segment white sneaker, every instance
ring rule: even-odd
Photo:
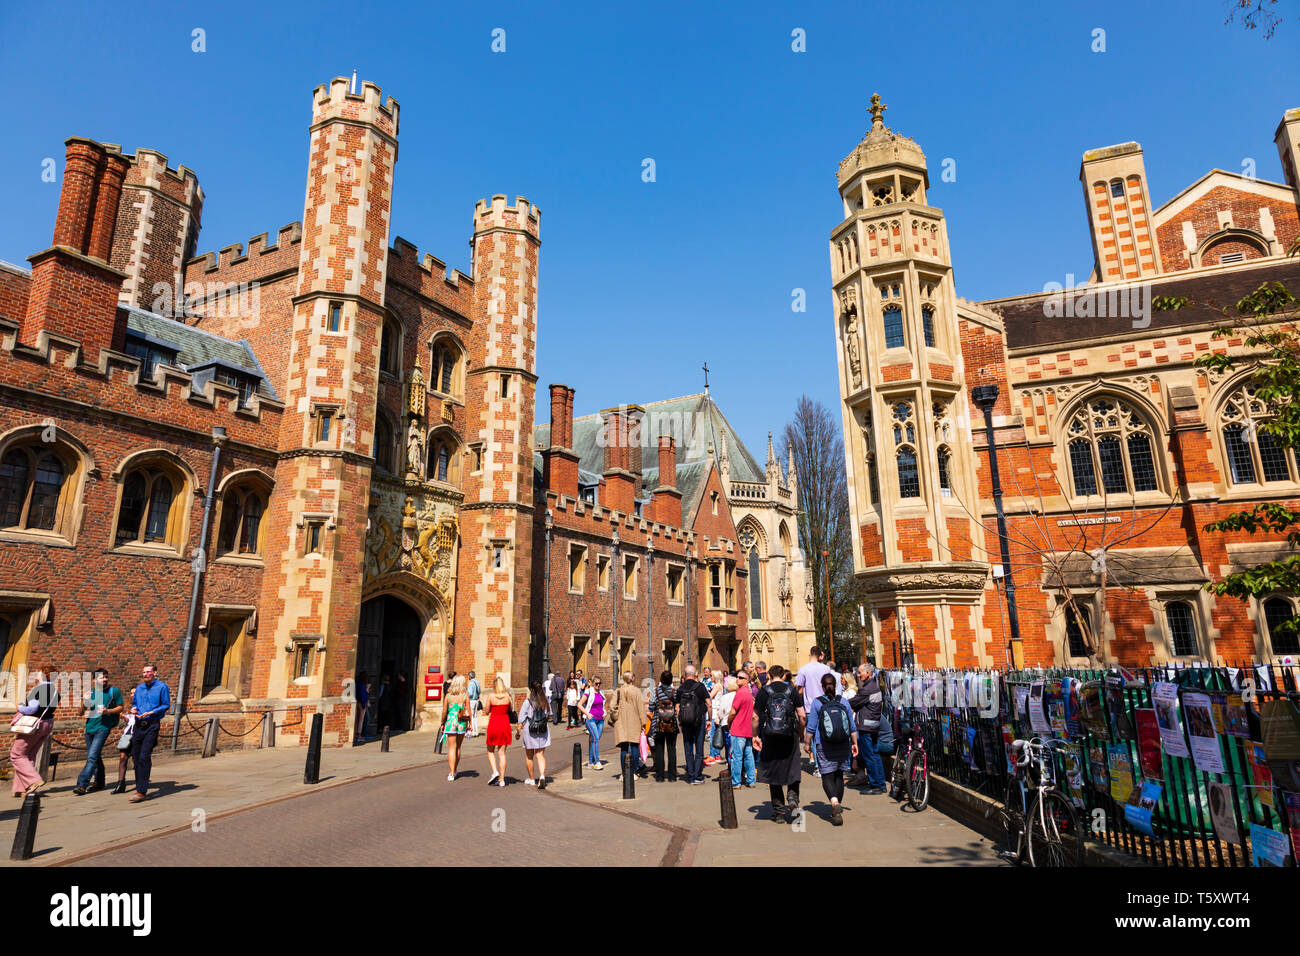
[[[497,786],[504,788],[506,785],[506,783],[504,779],[501,780],[497,782]]]
[[[453,781],[456,779],[455,774],[448,774],[447,779],[449,781]]]
[[[529,778],[525,780],[525,786],[535,786],[536,784],[535,779]]]
[[[489,785],[491,785],[498,780],[499,774],[494,772],[491,777],[489,781]]]

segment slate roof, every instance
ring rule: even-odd
[[[187,325],[182,322],[128,306],[119,306],[119,310],[126,313],[128,331],[158,343],[177,349],[177,362],[187,372],[215,363],[232,370],[259,377],[258,395],[278,401],[278,396],[257,359],[250,343],[244,339],[236,341]]]
[[[1134,289],[1149,283],[1151,296],[1186,296],[1191,302],[1182,309],[1162,312],[1151,310],[1149,326],[1137,327],[1131,317],[1086,317],[1048,316],[1044,304],[1048,297],[1041,293],[979,303],[1001,314],[1009,349],[1055,347],[1082,340],[1158,336],[1161,332],[1206,325],[1225,325],[1230,317],[1236,315],[1235,304],[1262,284],[1280,281],[1293,290],[1300,288],[1300,260],[1268,260],[1256,267],[1249,263],[1226,271],[1188,275],[1158,276],[1122,284],[1108,283],[1095,289],[1098,301],[1113,288]],[[1070,293],[1076,300],[1090,290],[1077,288]],[[1227,316],[1216,307],[1227,307]]]
[[[766,482],[766,474],[708,392],[691,395],[644,404],[642,456],[643,497],[648,497],[658,483],[658,436],[667,434],[676,439],[677,487],[682,492],[683,516],[692,514],[702,493],[709,469],[708,451],[710,442],[718,456],[724,439],[730,462],[731,479],[749,482]],[[598,442],[603,426],[600,414],[574,418],[574,452],[579,456],[579,479],[586,484],[598,481],[604,469],[604,449]],[[550,426],[548,422],[534,427],[534,449],[544,449],[550,446]],[[534,452],[535,471],[540,476],[542,464],[540,452]]]

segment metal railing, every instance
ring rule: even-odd
[[[1284,835],[1292,848],[1291,829],[1300,825],[1300,805],[1287,806],[1284,788],[1268,769],[1259,712],[1268,700],[1300,701],[1300,668],[1293,665],[1243,665],[1238,667],[1162,666],[1121,672],[1054,668],[1019,671],[881,671],[891,691],[897,734],[905,724],[921,729],[933,772],[999,801],[1003,799],[1011,772],[1010,741],[1038,735],[1066,740],[1070,754],[1054,753],[1056,783],[1075,804],[1088,838],[1156,865],[1188,867],[1251,867],[1253,825]],[[1214,733],[1224,771],[1199,769],[1191,747],[1187,756],[1173,756],[1158,742],[1160,733],[1152,693],[1156,683],[1174,684],[1179,730],[1187,744],[1189,721],[1183,695],[1197,692],[1211,695]],[[1131,821],[1124,806],[1140,807],[1137,796],[1148,782],[1161,785],[1149,820]],[[1042,683],[1041,703],[1063,701],[1062,706],[1046,707],[1036,730],[1029,719],[1033,686]],[[1102,711],[1084,712],[1085,688],[1094,690]],[[1197,707],[1198,726],[1205,740],[1203,710]],[[1030,690],[1026,708],[1019,704]],[[1295,866],[1294,850],[1287,866]]]

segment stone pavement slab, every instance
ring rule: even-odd
[[[11,863],[6,852],[0,865],[62,864],[108,846],[118,846],[175,829],[188,829],[201,813],[206,821],[249,807],[411,767],[446,763],[446,755],[435,754],[436,734],[413,732],[390,737],[390,751],[382,754],[378,740],[355,747],[322,749],[320,784],[303,784],[307,747],[280,747],[261,750],[234,750],[211,757],[159,755],[154,761],[150,800],[135,805],[128,802],[133,789],[118,796],[106,789],[79,797],[71,792],[81,765],[63,765],[43,796],[37,832],[36,853],[28,863]],[[0,846],[10,847],[22,802],[6,795],[0,805]],[[465,740],[464,756],[483,756],[486,750],[483,736]],[[109,787],[116,783],[116,756],[107,762]],[[522,753],[513,745],[512,761],[522,769]],[[128,769],[127,782],[130,789],[134,777]]]
[[[766,784],[734,791],[739,829],[722,830],[718,777],[725,764],[705,768],[706,784],[697,786],[637,778],[635,800],[622,799],[622,783],[615,775],[615,763],[603,771],[584,770],[584,780],[559,779],[547,790],[558,796],[585,801],[619,812],[633,813],[692,831],[682,863],[699,866],[777,865],[1004,866],[989,840],[931,807],[919,814],[884,795],[868,796],[854,788],[846,788],[844,826],[837,828],[830,824],[830,806],[818,778],[805,771],[801,784],[803,825],[773,823]]]

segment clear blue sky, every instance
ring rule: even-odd
[[[1282,0],[1289,18],[1272,40],[1223,23],[1229,2],[1038,4],[978,3],[744,3],[716,12],[710,5],[430,3],[8,4],[0,15],[0,71],[11,105],[0,163],[0,258],[19,263],[49,244],[59,185],[40,182],[41,159],[63,156],[62,140],[73,134],[161,152],[196,171],[207,196],[198,251],[214,250],[302,217],[311,90],[353,69],[398,99],[402,109],[393,232],[465,271],[472,204],[495,193],[527,195],[543,213],[539,384],[562,381],[575,387],[580,415],[623,401],[646,401],[699,391],[706,359],[717,398],[761,462],[767,429],[778,433],[803,391],[834,407],[837,398],[827,241],[841,217],[834,170],[869,127],[865,101],[877,89],[889,105],[885,123],[922,144],[931,168],[930,200],[947,213],[958,293],[973,300],[1034,291],[1073,272],[1082,282],[1092,265],[1077,167],[1083,149],[1135,139],[1143,144],[1153,198],[1160,204],[1213,166],[1236,171],[1251,156],[1262,179],[1282,178],[1271,136],[1284,108],[1300,106],[1300,27],[1295,2]],[[205,29],[207,53],[191,53],[191,29]],[[506,29],[506,53],[491,52],[491,30]],[[807,289],[807,312],[790,310],[794,288]],[[806,30],[807,53],[790,50],[794,28]],[[956,182],[939,181],[944,158],[956,160]],[[657,183],[640,179],[645,157],[656,160]],[[1106,30],[1106,53],[1091,52],[1095,28]]]

